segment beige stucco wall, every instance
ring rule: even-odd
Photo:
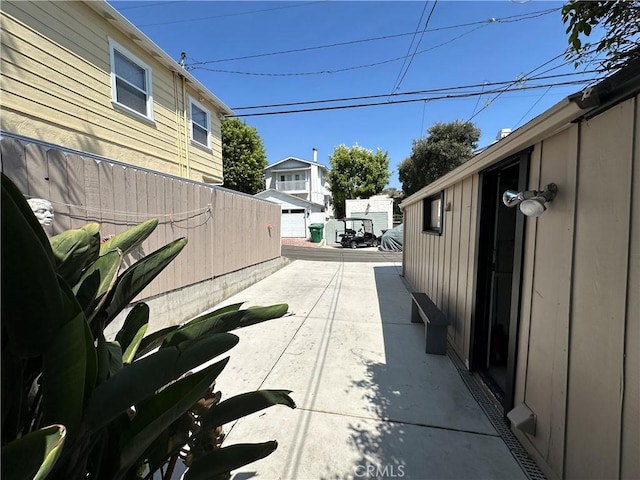
[[[529,187],[536,190],[551,182],[558,184],[559,194],[542,217],[526,219],[515,397],[515,404],[524,403],[536,414],[536,436],[514,431],[550,478],[640,478],[640,385],[640,310],[638,296],[640,289],[640,149],[638,97],[628,100],[585,122],[560,124],[536,142],[520,145],[520,150],[533,146],[530,162]],[[440,186],[451,209],[444,212],[444,230],[441,237],[422,233],[422,201],[412,201],[405,209],[404,274],[414,289],[428,293],[450,319],[449,342],[463,359],[468,362],[476,271],[474,266],[479,173],[456,177]],[[496,154],[494,162],[507,158]]]
[[[179,76],[179,67],[173,72],[141,46],[82,2],[16,2],[2,1],[2,26],[1,129],[13,133],[166,173],[208,182],[221,182],[222,176],[221,133],[217,107],[196,91],[190,83]],[[109,38],[113,39],[152,68],[153,121],[143,119],[114,107],[112,100],[110,68]],[[212,149],[192,145],[185,110],[190,95],[211,111],[212,135]]]

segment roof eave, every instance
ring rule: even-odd
[[[489,146],[466,162],[437,180],[426,186],[403,201],[400,205],[402,209],[423,199],[455,183],[484,169],[497,161],[504,159],[519,152],[551,134],[568,125],[585,111],[567,97],[554,106],[512,133]]]

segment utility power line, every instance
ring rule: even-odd
[[[194,67],[192,70],[200,69],[217,73],[223,73],[256,76],[286,77],[295,76],[306,76],[341,73],[347,71],[374,67],[402,60],[407,58],[407,55],[390,59],[362,65],[353,66],[330,70],[325,70],[310,72],[281,72],[277,73],[261,72],[250,72],[219,69],[215,69],[204,67]],[[417,54],[422,54],[450,44],[457,40],[470,34],[481,28],[489,24],[484,24],[472,29],[444,42],[414,53],[413,56]]]
[[[271,104],[253,106],[231,107],[233,111],[242,110],[251,110],[260,109],[289,107],[305,105],[313,105],[340,102],[356,101],[373,99],[391,97],[397,97],[413,95],[420,95],[436,93],[450,92],[467,89],[493,87],[504,85],[511,85],[519,80],[506,80],[504,81],[490,82],[486,81],[482,83],[438,88],[405,92],[395,93],[391,95],[387,94],[381,94],[362,96],[345,97],[339,98]],[[530,77],[528,81],[537,81],[593,73],[600,73],[599,69],[582,72],[574,72],[554,75]],[[482,91],[478,93],[488,94],[492,91]]]
[[[345,105],[311,108],[292,110],[239,114],[232,115],[228,117],[240,117],[263,116],[326,111],[387,105],[422,102],[450,99],[456,99],[467,98],[479,95],[496,93],[500,94],[504,93],[507,89],[498,89],[491,91],[465,92],[466,93],[439,95],[441,96],[426,97],[415,99],[397,100],[365,103],[350,105]],[[595,79],[588,80],[576,80],[551,84],[531,85],[518,87],[518,90],[526,90],[573,85],[588,83]]]
[[[434,2],[428,17],[426,21],[425,26],[422,32],[421,36],[411,57],[404,72],[401,77],[398,81],[393,91],[395,91],[400,88],[401,84],[409,70],[410,66],[414,59],[425,32],[427,31],[429,23],[431,19],[436,6],[438,0],[434,0]]]
[[[139,25],[139,27],[145,27],[167,25],[171,24],[186,23],[197,22],[201,21],[234,16],[239,16],[284,9],[301,7],[317,3],[321,3],[328,0],[317,0],[319,1],[314,1],[295,4],[258,10],[254,10],[250,11],[204,17],[180,20],[174,20],[163,22]]]
[[[255,54],[195,62],[188,66],[193,68],[208,64],[242,60],[295,53],[304,52],[314,50],[338,47],[403,37],[405,36],[414,35],[414,32],[401,33],[363,39],[314,46],[291,49],[280,51]],[[461,28],[469,26],[486,25],[492,23],[508,23],[527,20],[559,11],[560,7],[540,11],[499,18],[491,18],[478,21],[461,24],[438,27],[429,29],[429,33],[432,33],[445,30]]]

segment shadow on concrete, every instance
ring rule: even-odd
[[[360,458],[354,463],[352,476],[327,478],[382,479],[405,478],[421,479],[462,478],[517,478],[519,471],[513,471],[509,456],[500,439],[460,379],[458,374],[447,356],[424,354],[424,325],[410,323],[410,294],[396,266],[381,266],[374,269],[384,340],[384,362],[373,362],[363,358],[367,374],[360,380],[353,382],[354,391],[362,392],[363,398],[371,405],[373,416],[379,420],[353,418],[349,424],[350,442],[359,452]]]

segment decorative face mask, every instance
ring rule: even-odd
[[[52,224],[54,216],[54,210],[52,204],[48,200],[37,198],[33,198],[27,200],[30,206],[36,217],[41,225],[45,226],[49,226]]]

